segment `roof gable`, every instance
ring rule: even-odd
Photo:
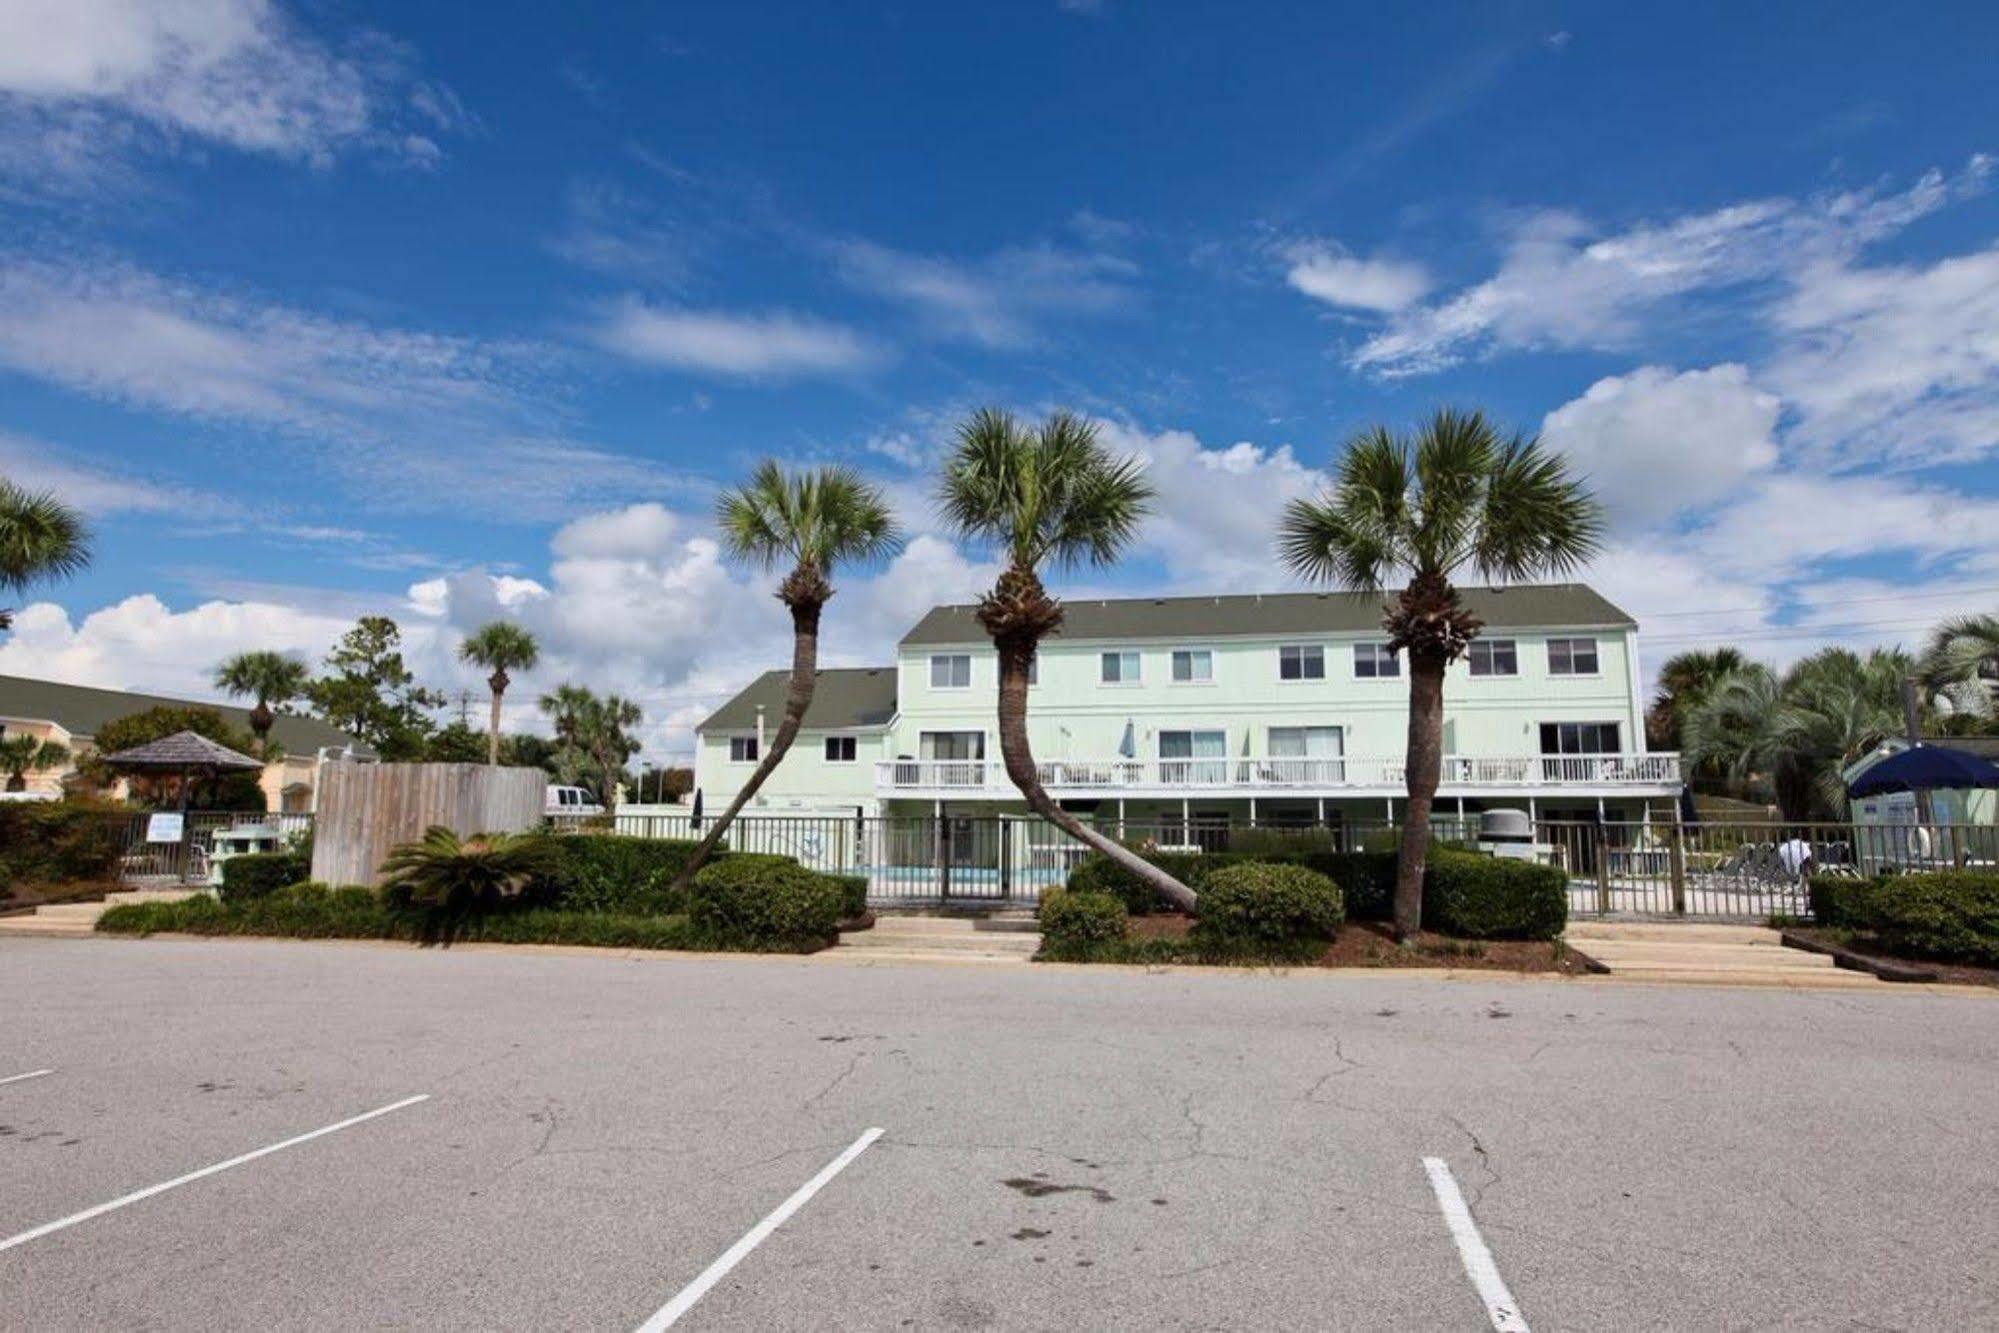
[[[93,737],[108,722],[157,707],[209,709],[217,713],[234,728],[249,730],[249,710],[233,705],[121,691],[0,674],[0,718],[55,722],[77,738]],[[279,714],[275,719],[271,737],[289,753],[309,755],[321,748],[349,746],[364,754],[370,751],[362,742],[315,718]]]

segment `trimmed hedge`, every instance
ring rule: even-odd
[[[868,910],[868,894],[869,882],[867,877],[827,874],[822,876],[834,885],[840,894],[842,921],[852,921],[864,916]]]
[[[846,893],[833,878],[808,870],[787,857],[738,855],[702,867],[693,880],[687,916],[696,928],[715,938],[735,941],[744,948],[807,952],[833,941],[843,916]]]
[[[1038,957],[1056,961],[1101,961],[1106,950],[1124,942],[1128,921],[1126,906],[1118,897],[1106,893],[1070,889],[1051,891],[1042,897],[1036,913],[1043,935]]]
[[[0,897],[5,897],[13,885],[52,885],[99,882],[113,879],[122,850],[123,821],[116,810],[68,802],[0,802]]]
[[[305,881],[310,875],[310,852],[289,851],[233,856],[222,862],[219,895],[224,902],[247,901]]]
[[[1423,926],[1436,932],[1471,939],[1554,939],[1565,929],[1567,910],[1567,878],[1555,867],[1434,847],[1427,856],[1423,898]]]
[[[602,833],[575,833],[554,839],[555,870],[529,895],[537,901],[566,910],[634,915],[682,913],[687,909],[684,895],[670,892],[671,885],[687,863],[698,843],[692,840],[666,840]],[[718,848],[709,864],[718,862],[730,854]]]
[[[1809,886],[1813,915],[1824,925],[1871,935],[1887,952],[1905,956],[1986,966],[1999,966],[1999,874],[1963,871],[1890,875],[1866,881],[1816,875]]]
[[[1182,881],[1199,894],[1214,872],[1247,863],[1299,865],[1330,878],[1341,892],[1345,917],[1355,919],[1384,920],[1392,916],[1392,898],[1397,858],[1394,853],[1317,851],[1312,830],[1267,830],[1271,850],[1258,854],[1237,851],[1206,853],[1151,853],[1144,858]],[[1110,893],[1120,898],[1132,914],[1141,915],[1165,909],[1148,885],[1108,858],[1095,854],[1082,861],[1069,876],[1068,889]],[[1251,830],[1241,830],[1233,836],[1241,844]]]
[[[1340,890],[1330,878],[1303,865],[1271,862],[1249,862],[1228,866],[1209,875],[1201,892],[1200,911],[1189,937],[1202,955],[1214,959],[1307,962],[1323,953],[1344,920]]]

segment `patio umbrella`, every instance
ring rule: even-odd
[[[1135,758],[1136,749],[1134,721],[1127,719],[1117,750],[1118,756],[1127,759]]]
[[[1919,745],[1876,763],[1847,786],[1852,797],[1864,797],[1897,792],[1916,792],[1943,789],[1999,788],[1999,766],[1968,752],[1943,746]]]
[[[694,792],[692,798],[690,817],[690,831],[698,831],[702,825],[703,807],[703,793],[701,788],[697,787]]]
[[[192,780],[197,776],[214,778],[226,772],[261,771],[265,766],[263,761],[237,752],[191,730],[184,730],[158,740],[100,757],[105,766],[119,772],[157,774],[177,774],[180,778],[180,809],[185,811],[188,805]]]

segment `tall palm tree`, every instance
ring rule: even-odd
[[[255,703],[249,714],[249,722],[257,741],[260,755],[268,757],[270,748],[269,734],[275,720],[274,708],[281,708],[305,694],[310,672],[303,661],[269,649],[237,653],[217,667],[213,676],[214,685],[234,697],[254,697]]]
[[[1999,705],[1999,615],[1981,614],[1944,620],[1933,632],[1918,665],[1917,680],[1933,695],[1946,701],[1952,714],[1990,720]]]
[[[1504,441],[1481,413],[1441,410],[1410,439],[1378,426],[1351,441],[1338,465],[1335,489],[1322,497],[1293,500],[1280,523],[1279,555],[1288,568],[1310,580],[1378,593],[1394,578],[1406,579],[1383,621],[1391,650],[1405,652],[1409,662],[1410,704],[1406,764],[1408,808],[1402,831],[1394,907],[1395,933],[1405,940],[1418,931],[1431,810],[1441,774],[1444,672],[1483,627],[1463,606],[1452,576],[1467,570],[1488,581],[1511,583],[1566,574],[1587,561],[1600,547],[1603,511],[1561,457],[1520,436]]]
[[[1060,808],[1044,789],[1030,748],[1026,719],[1029,678],[1041,641],[1061,628],[1063,608],[1041,583],[1041,566],[1112,565],[1131,542],[1155,495],[1136,460],[1116,458],[1103,447],[1094,424],[1066,412],[1053,413],[1037,426],[1025,426],[1003,411],[983,408],[958,427],[956,450],[946,464],[940,484],[941,511],[964,539],[995,545],[1006,563],[992,590],[983,596],[975,613],[994,643],[998,658],[998,728],[1005,770],[1031,810],[1149,883],[1160,895],[1185,910],[1195,910],[1198,898],[1187,886]]]
[[[511,682],[510,672],[531,670],[539,660],[538,642],[529,632],[509,622],[495,621],[482,627],[466,638],[459,648],[459,659],[487,670],[491,701],[488,749],[488,765],[498,765],[503,695]]]
[[[1847,811],[1842,771],[1903,729],[1902,690],[1914,664],[1900,649],[1876,649],[1863,656],[1846,649],[1828,648],[1797,663],[1781,677],[1753,662],[1720,680],[1689,710],[1683,723],[1687,760],[1723,773],[1738,785],[1767,783],[1785,819],[1841,820]]]
[[[30,492],[0,476],[0,589],[21,595],[38,579],[66,577],[82,570],[89,564],[89,532],[79,513],[61,503],[52,493]],[[12,609],[0,606],[0,632],[11,628]]]
[[[630,734],[644,719],[639,706],[617,695],[599,696],[585,687],[565,683],[539,699],[539,706],[551,719],[559,746],[558,760],[566,769],[594,771],[605,807],[614,805],[617,782],[624,764],[640,747]]]
[[[26,790],[26,775],[31,772],[60,768],[71,758],[70,749],[59,742],[24,735],[0,738],[0,772],[7,774],[4,791],[19,792]]]
[[[734,560],[764,571],[790,566],[775,595],[789,610],[793,627],[793,656],[783,716],[754,772],[711,826],[676,878],[676,888],[689,882],[792,746],[814,695],[821,612],[835,592],[831,579],[838,566],[876,563],[898,552],[903,541],[882,492],[848,467],[829,467],[789,474],[775,461],[765,461],[757,467],[747,483],[720,496],[716,523],[725,549]]]
[[[1687,711],[1721,679],[1747,666],[1750,660],[1736,647],[1722,647],[1717,649],[1684,651],[1668,658],[1660,667],[1659,688],[1646,718],[1648,741],[1655,749],[1670,750],[1682,748],[1682,721]]]

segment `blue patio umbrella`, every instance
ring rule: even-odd
[[[1852,797],[1865,797],[1889,793],[1945,789],[1999,788],[1999,766],[1970,753],[1943,746],[1919,745],[1876,763],[1847,786]]]
[[[1136,750],[1134,722],[1128,718],[1124,728],[1117,752],[1120,757],[1128,759],[1135,758]]]

